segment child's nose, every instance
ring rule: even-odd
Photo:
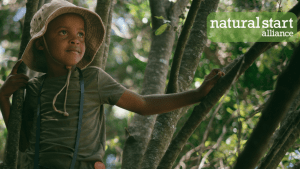
[[[79,37],[75,35],[74,35],[72,36],[71,37],[70,42],[71,44],[75,44],[76,45],[80,43]]]
[[[80,43],[80,41],[76,38],[74,38],[70,40],[71,45],[72,44],[75,44],[76,45]]]

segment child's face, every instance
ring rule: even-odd
[[[52,57],[60,63],[61,63],[65,66],[72,66],[77,64],[81,60],[84,55],[85,51],[85,28],[84,21],[82,17],[76,14],[64,14],[59,16],[50,22],[48,26],[47,30],[45,34],[45,39],[52,58],[44,48],[44,52],[46,55],[48,64],[51,70],[51,63],[55,68],[58,63],[53,60]],[[56,64],[55,66],[52,64]]]

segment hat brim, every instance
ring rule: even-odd
[[[99,49],[102,43],[104,38],[105,30],[103,23],[100,17],[95,13],[87,9],[80,7],[75,6],[73,7],[67,6],[69,7],[64,7],[58,8],[50,14],[42,29],[32,37],[27,45],[22,57],[23,62],[31,69],[35,71],[40,72],[47,73],[47,62],[45,56],[40,56],[33,52],[34,43],[36,39],[42,37],[46,33],[48,24],[54,19],[59,16],[63,14],[70,13],[74,13],[79,15],[84,18],[86,31],[85,36],[86,34],[85,44],[86,48],[84,56],[81,60],[76,66],[82,69],[89,65],[93,60],[95,55]]]

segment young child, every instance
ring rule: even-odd
[[[105,32],[103,24],[99,16],[95,13],[84,8],[78,7],[66,1],[54,1],[43,6],[34,16],[31,22],[31,39],[26,48],[21,60],[16,63],[11,73],[0,89],[0,107],[7,126],[10,109],[9,97],[20,87],[26,87],[26,95],[24,104],[21,134],[21,141],[20,150],[25,152],[25,160],[21,163],[22,169],[42,168],[57,169],[75,168],[80,169],[105,168],[102,163],[105,150],[105,123],[102,105],[107,104],[115,105],[142,115],[148,115],[164,113],[192,104],[200,102],[224,73],[216,69],[209,74],[201,86],[197,89],[175,94],[142,96],[128,90],[118,83],[100,68],[94,67],[87,67],[92,61],[102,42]],[[28,80],[27,75],[17,74],[17,70],[22,61],[31,69],[45,74],[39,77]]]

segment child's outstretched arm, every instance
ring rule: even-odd
[[[25,87],[27,83],[29,78],[26,75],[22,74],[17,74],[18,67],[19,67],[22,62],[22,60],[19,60],[14,66],[11,72],[0,89],[0,106],[3,118],[7,127],[10,110],[10,103],[9,99],[12,94],[17,90],[22,87]]]
[[[225,74],[218,69],[213,69],[210,73],[205,79],[201,86],[195,90],[191,90],[184,92],[172,94],[152,95],[147,95],[145,96],[139,95],[128,90],[125,91],[119,100],[116,105],[123,108],[137,113],[141,115],[148,115],[165,113],[182,107],[197,103],[199,102],[206,96],[216,83],[220,77]]]

